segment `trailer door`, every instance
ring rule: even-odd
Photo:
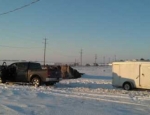
[[[150,88],[150,64],[143,64],[141,65],[140,78],[140,86],[144,88]]]

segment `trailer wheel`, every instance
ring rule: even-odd
[[[129,82],[125,82],[123,85],[124,90],[131,90],[132,88],[130,83]]]
[[[41,81],[39,77],[37,76],[36,76],[32,78],[31,81],[32,84],[37,87],[41,85]]]

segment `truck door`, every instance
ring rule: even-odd
[[[17,63],[16,67],[17,65],[16,70],[17,74],[16,79],[17,82],[26,82],[27,80],[27,75],[28,63]]]
[[[144,88],[150,88],[150,64],[143,64],[141,65],[140,74],[140,86]]]

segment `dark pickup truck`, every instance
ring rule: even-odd
[[[59,70],[58,69],[54,69],[48,68],[42,69],[41,65],[39,64],[41,63],[29,62],[20,62],[12,63],[11,65],[7,66],[6,65],[5,61],[1,67],[1,71],[0,74],[1,80],[3,83],[8,82],[27,82],[31,83],[36,86],[38,86],[42,84],[51,85],[56,84],[54,83],[59,82],[59,80],[61,76],[61,74]]]

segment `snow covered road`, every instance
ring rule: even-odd
[[[49,87],[43,86],[36,88],[32,86],[9,85],[0,84],[0,114],[5,115],[65,115],[104,115],[144,115],[149,115],[150,111],[150,91],[146,90],[142,90],[126,91],[125,90],[112,87],[111,82],[111,67],[104,68],[100,67],[83,67],[81,68],[77,68],[80,72],[85,73],[82,77],[83,78],[77,79],[63,80],[59,83],[54,86]]]

